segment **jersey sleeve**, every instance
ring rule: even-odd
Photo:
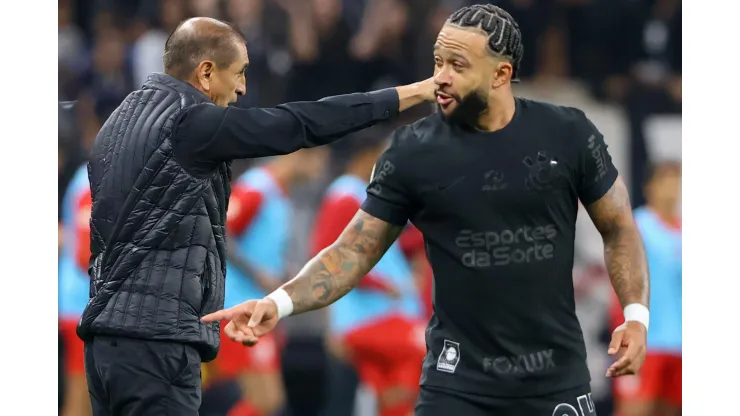
[[[227,214],[227,231],[233,235],[242,235],[251,223],[259,209],[264,197],[260,191],[241,185],[237,185],[233,187],[229,202],[229,208]]]
[[[322,250],[336,241],[350,222],[360,208],[360,203],[355,198],[348,196],[328,197],[320,208],[317,217],[313,240],[311,246],[312,255],[316,255]],[[358,284],[358,288],[368,290],[374,290],[385,291],[389,290],[389,286],[382,279],[373,276],[372,272],[362,278]]]
[[[75,232],[76,245],[74,245],[76,250],[75,254],[75,258],[78,266],[87,273],[88,268],[91,255],[90,243],[91,237],[90,224],[92,205],[91,193],[88,187],[77,197],[76,205]]]
[[[582,112],[578,110],[575,133],[579,148],[581,161],[578,182],[578,197],[584,205],[589,205],[604,196],[614,183],[618,175],[618,171],[614,165],[603,135]]]
[[[412,199],[411,189],[405,181],[404,172],[413,159],[403,157],[403,148],[399,145],[401,136],[405,134],[406,128],[401,128],[393,132],[390,147],[383,153],[374,166],[370,183],[367,188],[367,197],[362,205],[361,209],[371,215],[382,220],[395,225],[404,226],[413,215],[415,210]]]

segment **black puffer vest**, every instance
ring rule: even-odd
[[[191,343],[199,350],[204,361],[214,359],[219,347],[219,325],[200,323],[200,317],[223,307],[226,262],[225,223],[230,190],[231,170],[229,162],[220,164],[208,178],[196,177],[189,173],[173,155],[172,135],[178,120],[190,106],[211,102],[206,96],[188,84],[164,74],[153,74],[141,89],[131,93],[106,121],[94,143],[88,168],[93,200],[91,224],[91,297],[78,327],[78,334],[84,341],[97,334]]]

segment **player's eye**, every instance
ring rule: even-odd
[[[454,62],[453,65],[453,69],[458,72],[461,72],[464,68],[464,67],[461,63],[457,62]]]
[[[439,58],[435,58],[435,66],[440,67],[441,67],[443,63],[441,59]]]

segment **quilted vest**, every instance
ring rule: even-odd
[[[78,334],[84,341],[97,334],[182,342],[195,345],[204,361],[214,359],[219,347],[219,324],[201,324],[200,317],[223,307],[226,266],[225,220],[230,192],[231,171],[230,162],[217,165],[208,177],[193,176],[174,156],[172,138],[179,119],[190,106],[212,102],[191,85],[165,74],[152,74],[141,89],[132,92],[110,116],[95,139],[87,169],[93,200],[91,223],[90,299],[78,327]]]

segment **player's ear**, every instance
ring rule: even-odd
[[[510,62],[501,60],[502,61],[497,61],[491,87],[494,89],[496,89],[511,82],[513,71],[514,70]]]

